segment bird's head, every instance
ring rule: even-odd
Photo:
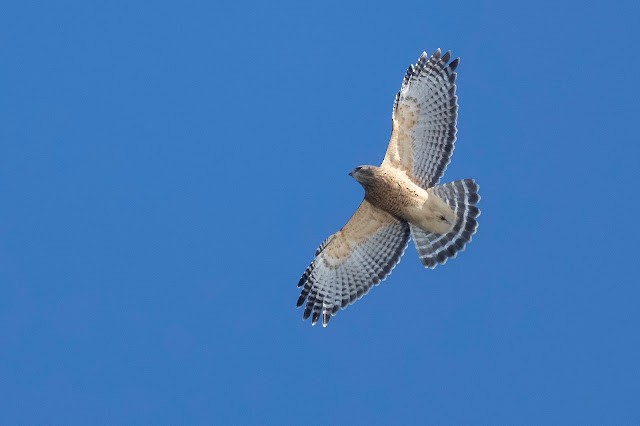
[[[349,174],[351,176],[362,185],[365,186],[374,179],[375,168],[372,166],[368,166],[359,166],[352,170]]]

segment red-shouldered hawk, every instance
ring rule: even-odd
[[[297,303],[298,307],[306,303],[302,319],[311,316],[313,325],[322,317],[323,326],[327,325],[330,317],[365,295],[372,286],[385,279],[400,259],[411,237],[414,241],[421,263],[431,269],[462,251],[477,229],[477,218],[480,212],[476,205],[479,200],[478,185],[470,178],[441,185],[437,185],[450,160],[456,137],[457,101],[455,80],[459,58],[450,62],[450,51],[443,54],[439,49],[429,58],[424,52],[415,65],[409,66],[395,100],[392,115],[392,132],[384,160],[380,166],[359,166],[350,173],[365,189],[365,198],[344,227],[324,241],[316,251],[315,258],[305,271],[298,284],[302,291]]]

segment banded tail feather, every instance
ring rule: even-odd
[[[411,224],[411,234],[422,264],[426,267],[433,269],[439,264],[444,264],[448,258],[456,256],[458,252],[464,250],[466,244],[470,242],[478,227],[477,221],[480,211],[476,206],[480,198],[478,194],[479,186],[470,178],[432,187],[433,193],[443,200],[454,210],[457,220],[452,229],[447,233],[441,235],[425,231]]]

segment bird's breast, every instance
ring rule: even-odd
[[[365,198],[373,205],[395,216],[411,222],[417,219],[422,207],[429,196],[426,190],[423,189],[411,181],[404,173],[398,172],[381,170],[374,178],[370,184],[365,187]]]

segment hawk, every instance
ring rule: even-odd
[[[428,268],[433,268],[464,249],[477,229],[479,187],[471,178],[438,185],[453,152],[457,129],[456,69],[460,58],[450,61],[451,55],[449,51],[442,55],[439,48],[430,58],[424,51],[415,65],[410,65],[395,100],[392,112],[392,132],[384,160],[380,166],[361,165],[348,173],[365,188],[364,199],[344,227],[326,239],[316,250],[315,257],[302,276],[297,286],[302,288],[297,304],[298,308],[307,302],[303,314],[304,321],[311,316],[314,326],[322,315],[322,323],[325,327],[333,315],[359,299],[388,276],[403,254],[410,238],[414,241],[421,263]]]

